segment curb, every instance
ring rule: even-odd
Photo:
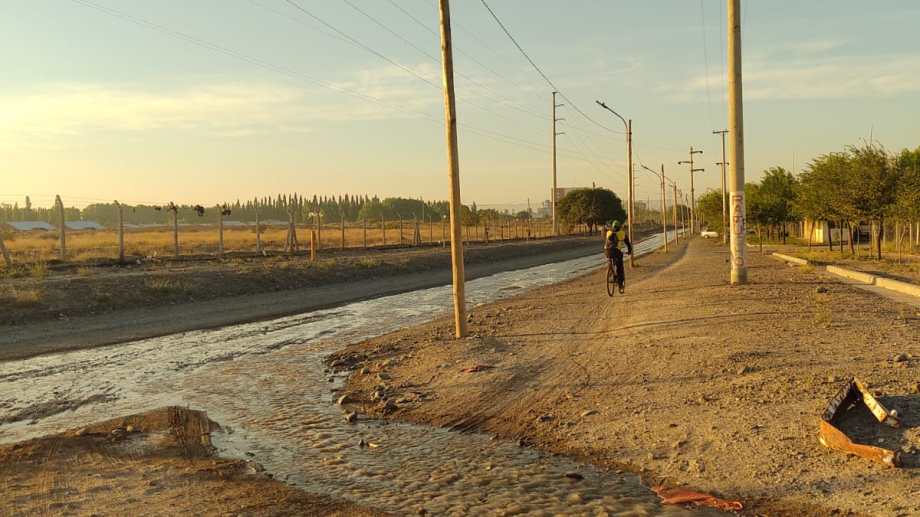
[[[875,277],[875,285],[886,289],[913,296],[920,297],[920,285],[905,282],[881,277]]]
[[[777,259],[803,266],[809,264],[808,260],[779,253],[774,252],[770,255]]]
[[[874,275],[847,269],[837,266],[829,265],[825,267],[827,271],[833,274],[853,280],[869,285],[872,285],[876,283],[876,276]]]

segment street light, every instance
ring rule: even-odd
[[[640,164],[642,168],[655,175],[660,180],[661,194],[661,201],[660,205],[661,211],[662,236],[664,244],[664,248],[666,253],[668,252],[668,241],[666,223],[666,216],[665,214],[666,210],[665,201],[665,188],[664,165],[661,165],[661,174],[649,168],[643,164]]]
[[[628,176],[629,185],[628,192],[628,205],[627,209],[628,225],[627,231],[630,242],[633,242],[634,201],[634,188],[632,154],[632,142],[631,119],[627,121],[621,115],[601,101],[597,100],[596,103],[600,106],[613,114],[623,122],[626,133],[627,142]],[[634,266],[634,256],[630,253],[630,267]]]

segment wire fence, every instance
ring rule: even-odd
[[[7,233],[5,245],[13,263],[28,264],[53,261],[86,262],[109,260],[135,261],[141,259],[218,258],[228,256],[257,256],[304,255],[316,257],[335,251],[377,251],[418,247],[446,246],[450,241],[449,225],[447,220],[391,220],[326,223],[321,224],[269,222],[260,224],[229,221],[218,224],[127,227],[123,229],[65,230],[63,254],[60,228]],[[464,243],[487,243],[549,238],[553,236],[551,221],[543,219],[509,219],[500,221],[483,221],[478,224],[463,225],[461,233]],[[586,225],[560,225],[560,235],[580,235],[590,232]]]

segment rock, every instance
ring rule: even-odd
[[[909,360],[910,359],[910,355],[902,352],[902,353],[897,354],[893,359],[894,362],[904,362]]]
[[[86,434],[87,434],[88,431],[87,428],[82,428],[78,430],[75,435],[78,436],[82,436]]]
[[[383,406],[382,408],[382,412],[386,415],[391,413],[397,410],[398,408],[397,404],[393,401],[391,400],[387,400]]]
[[[381,372],[377,374],[377,376],[378,380],[382,381],[386,381],[391,379],[390,375],[384,372]]]
[[[360,374],[363,375],[367,375],[371,372],[370,371],[368,367],[363,367],[362,369],[361,367]]]
[[[349,394],[342,394],[337,400],[337,404],[339,405],[343,405],[347,403],[351,402],[351,400],[349,396]]]
[[[824,286],[817,286],[815,290],[816,293],[826,293],[828,292],[828,288]]]
[[[914,393],[920,394],[920,382],[918,382],[914,385],[913,389]]]
[[[540,422],[547,422],[553,420],[553,416],[548,414],[545,414],[540,416],[536,419]]]
[[[830,375],[827,377],[827,381],[830,383],[835,383],[840,381],[840,379],[838,376],[834,375]]]
[[[378,389],[373,392],[371,396],[371,400],[375,402],[376,402],[387,399],[384,391]]]
[[[362,448],[364,448],[368,446],[368,442],[362,438],[363,439],[360,439],[358,446]]]
[[[598,413],[596,410],[586,410],[581,413],[581,417],[586,417],[590,416],[595,415]]]
[[[125,431],[128,433],[132,433],[136,430],[135,429],[133,425],[128,425],[127,427],[126,425]]]
[[[575,481],[580,481],[584,479],[584,476],[577,472],[568,472],[564,474],[565,477]]]
[[[345,418],[346,422],[351,423],[355,423],[357,420],[357,413],[355,412],[350,412],[346,413]]]
[[[736,373],[738,374],[736,375],[742,375],[750,372],[752,370],[747,366],[745,365],[738,368]]]

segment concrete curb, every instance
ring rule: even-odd
[[[825,267],[827,271],[833,274],[853,280],[869,285],[875,284],[876,276],[874,275],[852,270],[847,269],[837,266],[829,265]]]
[[[875,277],[875,285],[886,289],[913,296],[920,297],[920,285],[910,283],[881,277]]]
[[[808,260],[779,253],[774,252],[770,255],[777,259],[803,266],[809,264]]]

